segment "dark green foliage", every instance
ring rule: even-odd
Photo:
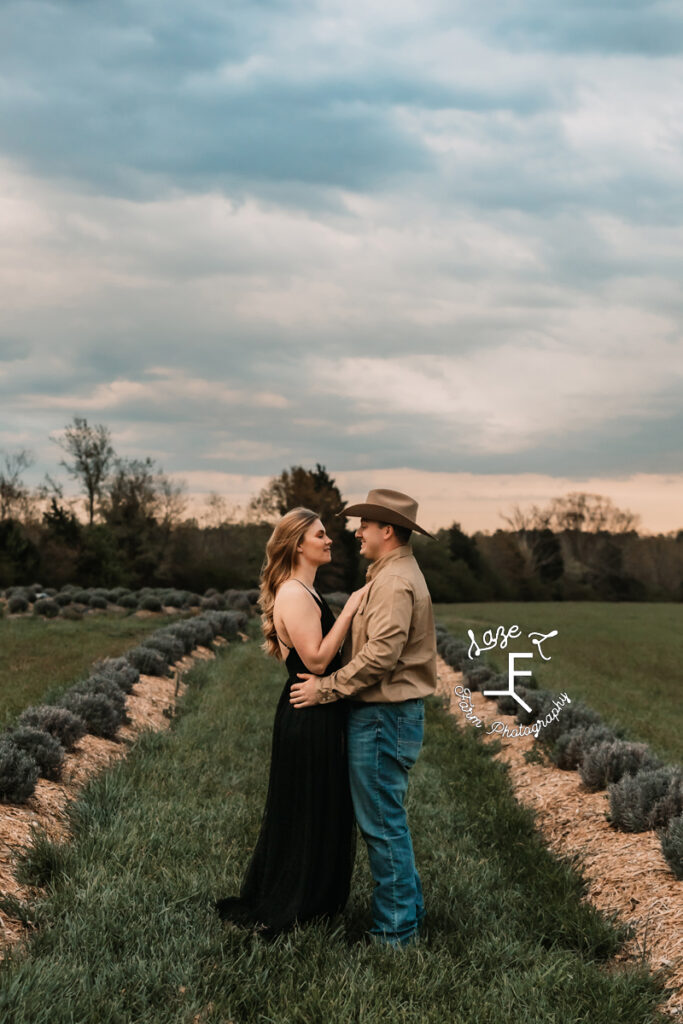
[[[205,646],[210,649],[213,649],[213,643],[214,631],[210,622],[203,615],[193,620],[189,620],[189,624],[193,630],[196,644],[197,645]]]
[[[169,607],[175,607],[179,608],[183,607],[185,599],[182,591],[172,590],[164,597],[164,604]]]
[[[142,673],[147,675],[164,676],[168,675],[168,663],[161,653],[150,647],[140,645],[131,649],[125,655],[129,662]]]
[[[499,712],[505,715],[512,715],[516,716],[519,711],[523,709],[517,700],[511,694],[505,694],[494,698]],[[523,685],[516,685],[515,692],[527,703],[529,703],[528,697],[529,691]]]
[[[635,775],[625,775],[620,781],[609,786],[610,821],[620,830],[630,832],[638,832],[667,825],[671,818],[679,816],[683,811],[683,770],[679,766],[668,765],[655,769],[643,769]]]
[[[506,672],[498,673],[479,681],[479,675],[480,671],[475,673],[474,680],[478,689],[486,699],[495,701],[499,698],[483,691],[494,690],[508,690],[508,676]],[[518,709],[522,706],[515,702]]]
[[[67,692],[81,694],[102,694],[115,706],[119,715],[119,723],[126,723],[130,721],[126,712],[126,697],[124,692],[118,684],[111,676],[103,675],[91,675],[86,679],[73,685]]]
[[[671,868],[676,878],[683,879],[683,814],[670,818],[667,828],[658,832],[664,857]]]
[[[494,675],[494,670],[480,659],[467,659],[463,661],[462,668],[463,677],[468,687],[472,690],[478,690],[486,687]]]
[[[625,775],[634,775],[642,769],[661,767],[661,761],[652,754],[647,744],[615,739],[602,741],[587,751],[579,768],[581,779],[590,791],[598,791],[606,788],[608,784],[617,782]]]
[[[441,643],[437,643],[437,651],[450,667],[457,671],[461,671],[467,662],[468,645],[463,641],[453,637],[447,636]],[[481,676],[482,666],[478,669],[480,677]],[[488,671],[488,666],[483,666],[484,670]]]
[[[244,591],[251,605],[256,606],[260,598],[260,592],[259,588],[250,588]],[[345,596],[344,604],[349,595]],[[341,592],[332,592],[338,594]]]
[[[531,708],[530,713],[518,704],[517,709],[517,719],[520,724],[529,725],[545,716],[548,710],[552,709],[553,703],[557,696],[554,692],[542,689],[530,690],[524,687],[524,700]],[[544,727],[539,734],[539,738],[545,738],[548,727]],[[519,694],[522,688],[516,685],[515,689]],[[566,712],[564,708],[560,717]]]
[[[226,601],[224,597],[218,594],[214,594],[203,598],[201,602],[201,608],[204,610],[223,610],[226,606]]]
[[[164,627],[164,633],[174,637],[179,640],[183,644],[185,653],[189,653],[195,645],[194,634],[193,630],[187,627],[185,622],[180,622]]]
[[[572,702],[563,706],[560,713],[556,719],[548,724],[542,731],[539,738],[547,746],[551,746],[561,735],[581,726],[587,728],[593,725],[604,725],[601,715],[580,701],[573,700]],[[559,696],[555,693],[551,693],[551,700],[548,706],[552,706],[552,700]]]
[[[31,756],[21,749],[8,736],[1,736],[0,741],[0,802],[23,803],[33,794],[39,775],[39,767]]]
[[[139,608],[144,610],[158,612],[162,611],[162,604],[158,597],[150,594],[143,597],[142,598],[139,603]]]
[[[251,616],[252,606],[250,601],[245,591],[241,590],[230,589],[226,591],[224,596],[225,602],[224,607],[232,610],[243,611],[247,616]]]
[[[34,605],[34,614],[43,616],[47,618],[54,618],[58,616],[60,611],[60,605],[50,597],[37,600]]]
[[[613,740],[617,738],[615,731],[605,724],[584,727],[580,726],[560,735],[549,752],[551,760],[560,768],[564,770],[575,770],[582,762],[587,751],[603,741]]]
[[[106,609],[108,605],[106,597],[100,594],[92,594],[89,601],[89,607],[97,609]]]
[[[8,609],[9,613],[14,614],[25,612],[28,610],[29,604],[27,597],[20,594],[15,594],[8,599]]]
[[[19,716],[18,724],[32,726],[48,732],[56,738],[66,750],[72,750],[75,744],[87,731],[84,720],[79,716],[63,707],[45,704],[27,707]]]
[[[14,744],[31,757],[38,766],[39,772],[42,777],[55,781],[59,779],[64,756],[64,747],[51,733],[33,726],[16,726],[9,730],[7,734]]]
[[[170,665],[182,658],[185,652],[183,642],[179,639],[167,634],[156,632],[142,640],[140,646],[148,647],[160,652]]]
[[[87,731],[94,735],[110,739],[114,737],[118,728],[122,721],[119,709],[108,697],[101,693],[80,693],[72,691],[67,692],[58,699],[57,706],[66,708],[81,717],[85,723]]]
[[[137,609],[138,605],[138,598],[133,594],[129,593],[121,596],[117,601],[117,603],[120,607],[132,609]]]
[[[106,676],[113,679],[124,693],[131,693],[134,685],[139,681],[140,674],[138,669],[125,657],[103,659],[95,662],[93,666],[93,675]]]
[[[229,640],[236,639],[239,632],[244,632],[248,626],[248,619],[246,613],[234,610],[227,611],[217,611],[204,613],[202,617],[211,625],[214,635],[224,637]]]
[[[73,595],[73,600],[78,603],[89,605],[91,595],[90,591],[86,590],[77,590]]]
[[[84,612],[80,610],[72,604],[62,608],[60,612],[60,617],[64,619],[78,621],[82,620],[84,616]]]
[[[73,599],[71,593],[67,592],[60,592],[55,596],[55,600],[60,607],[64,607],[70,605]]]

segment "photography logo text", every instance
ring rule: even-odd
[[[520,725],[512,728],[501,721],[492,722],[487,730],[487,734],[497,733],[504,736],[514,738],[533,734],[537,738],[541,729],[557,719],[563,707],[572,701],[564,690],[553,702],[553,707],[541,718],[529,725]],[[482,636],[482,645],[478,644],[471,628],[467,631],[471,641],[468,653],[470,659],[498,646],[502,649],[506,648],[509,640],[522,636],[518,625],[513,625],[507,632],[503,626],[499,626],[496,631],[486,630]],[[533,652],[508,652],[508,687],[503,690],[481,690],[483,696],[510,696],[530,714],[533,710],[515,690],[515,681],[517,677],[532,675],[531,671],[517,668],[514,660],[518,658],[533,658]],[[471,690],[459,684],[454,687],[454,694],[460,698],[458,706],[464,711],[466,719],[480,729],[484,724],[474,711],[472,704]],[[558,630],[555,629],[548,633],[532,632],[526,634],[544,661],[552,660],[545,655],[542,646],[544,642],[558,635]]]

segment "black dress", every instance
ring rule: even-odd
[[[266,940],[314,918],[329,920],[343,909],[348,899],[356,849],[356,829],[348,777],[346,732],[348,705],[344,699],[299,709],[289,703],[291,684],[301,682],[296,673],[309,671],[293,647],[285,661],[288,677],[278,702],[274,721],[269,782],[260,832],[238,896],[217,900],[214,905],[222,919],[256,929]],[[321,606],[322,636],[326,635],[334,623],[334,616],[326,601],[311,592]],[[323,675],[342,667],[339,653],[327,665]]]

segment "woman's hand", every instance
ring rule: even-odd
[[[357,610],[363,596],[370,586],[372,582],[368,582],[364,586],[353,592],[348,599],[344,606],[344,610],[348,615],[353,616]]]

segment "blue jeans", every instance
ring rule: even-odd
[[[410,770],[416,761],[422,746],[424,730],[424,703],[422,697],[394,703],[372,703],[349,700],[348,739],[349,777],[355,815],[362,835],[367,845],[370,867],[375,884],[372,897],[373,924],[369,933],[394,946],[402,946],[417,934],[418,926],[425,912],[421,883],[416,867],[404,803]]]

